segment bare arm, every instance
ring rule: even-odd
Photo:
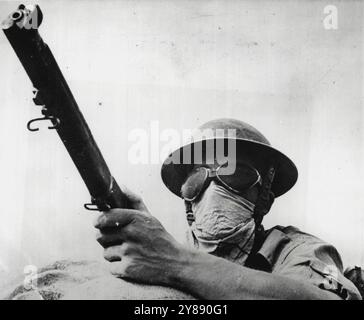
[[[198,252],[193,252],[185,253],[187,259],[176,264],[174,276],[171,276],[171,284],[196,296],[205,299],[308,299],[340,299],[337,295],[328,291],[322,290],[311,284],[289,278],[247,268],[233,263],[224,259],[215,257],[211,255]]]

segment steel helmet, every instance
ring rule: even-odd
[[[199,127],[196,132],[202,132],[208,130],[213,134],[209,137],[203,137],[201,140],[201,135],[197,135],[196,139],[192,136],[192,142],[185,145],[171,153],[164,162],[161,169],[162,180],[169,190],[181,198],[180,190],[188,175],[195,165],[192,163],[183,163],[182,156],[186,148],[193,149],[198,143],[205,153],[207,141],[215,143],[218,139],[222,139],[226,144],[230,139],[234,139],[236,144],[236,154],[237,158],[247,156],[253,162],[255,167],[263,177],[266,172],[272,164],[275,169],[275,177],[272,186],[272,190],[277,198],[293,187],[297,180],[298,172],[294,163],[285,155],[271,146],[269,141],[256,129],[250,125],[241,121],[233,119],[217,119],[208,122]],[[174,161],[177,159],[181,159],[181,161]],[[233,129],[234,135],[231,134]]]

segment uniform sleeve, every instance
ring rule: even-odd
[[[274,272],[294,279],[309,282],[323,290],[327,290],[336,294],[341,298],[347,300],[361,300],[362,298],[358,290],[352,282],[343,276],[343,268],[341,258],[336,249],[332,246],[323,242],[315,238],[313,239],[305,239],[299,243],[293,243],[281,261],[277,261]]]

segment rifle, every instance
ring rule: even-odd
[[[2,23],[2,29],[27,73],[35,89],[33,101],[37,105],[42,106],[41,112],[43,117],[34,119],[28,122],[27,127],[31,132],[40,130],[33,127],[35,122],[39,121],[48,120],[53,124],[47,128],[56,130],[79,172],[91,196],[91,202],[84,205],[86,209],[103,211],[113,208],[123,208],[127,207],[128,200],[111,174],[109,169],[78,106],[68,85],[51,51],[39,34],[38,29],[44,16],[38,5],[32,6],[20,5],[17,10],[12,13]]]

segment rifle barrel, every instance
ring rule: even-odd
[[[29,77],[34,87],[37,91],[37,95],[34,100],[36,104],[43,105],[43,113],[53,124],[57,132],[78,170],[87,187],[92,199],[92,203],[96,205],[99,210],[105,210],[109,208],[121,208],[126,207],[127,199],[113,177],[98,147],[70,89],[49,47],[43,40],[38,31],[42,16],[39,6],[32,10],[27,10],[25,6],[19,6],[19,9],[9,16],[2,24],[3,30]],[[32,22],[29,18],[39,17],[38,25],[29,27]]]

